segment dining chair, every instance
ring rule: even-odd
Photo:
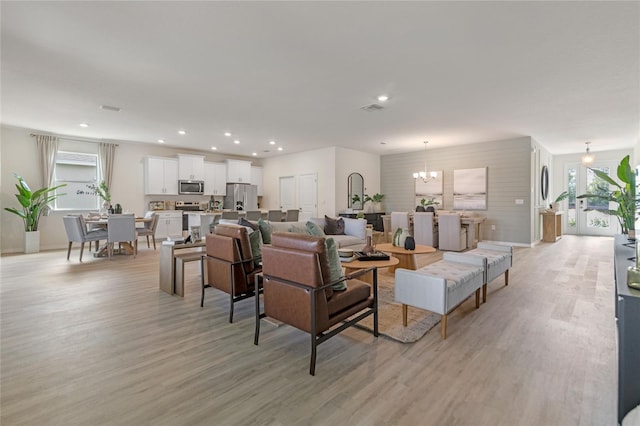
[[[286,211],[285,221],[288,222],[297,222],[299,217],[299,210],[295,209],[291,209]]]
[[[461,223],[461,218],[459,214],[454,213],[452,214],[438,214],[439,240],[439,250],[462,251],[467,249],[467,230]]]
[[[228,219],[232,220],[236,219],[236,221],[239,217],[239,212],[237,211],[226,211],[222,212],[222,219]]]
[[[259,211],[247,211],[246,214],[246,219],[252,221],[257,221],[261,218],[261,214],[263,214]]]
[[[137,254],[137,233],[135,225],[135,218],[133,214],[124,214],[120,215],[114,214],[109,216],[107,220],[108,254],[109,258],[112,258],[113,252],[113,246],[115,242],[119,243],[119,247],[121,250],[123,242],[132,244],[134,259]]]
[[[146,236],[148,248],[150,248],[150,242],[149,237],[151,236],[153,241],[154,249],[156,251],[156,245],[155,234],[159,218],[159,215],[156,213],[151,213],[151,222],[144,222],[144,227],[140,228],[136,228],[138,236]]]
[[[389,236],[392,240],[395,233],[398,228],[407,229],[411,233],[410,229],[409,216],[409,212],[391,212],[390,227],[390,232]]]
[[[67,260],[69,260],[71,248],[73,242],[77,242],[81,243],[79,260],[82,261],[84,246],[85,242],[89,242],[96,241],[96,251],[98,248],[100,239],[107,240],[107,231],[103,229],[88,231],[86,225],[80,215],[67,215],[63,217],[63,221],[67,235],[68,241],[69,242],[67,256]]]
[[[283,215],[281,210],[269,210],[268,213],[268,221],[281,222],[283,218]]]
[[[438,247],[438,227],[437,220],[432,212],[415,212],[413,221],[414,237],[416,244],[424,245],[434,247]]]

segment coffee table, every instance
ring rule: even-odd
[[[343,262],[342,265],[345,269],[345,274],[350,274],[358,270],[372,267],[383,268],[389,267],[389,268],[393,267],[399,263],[399,259],[395,257],[390,256],[389,260],[382,260],[366,261],[354,260],[350,262]],[[373,284],[373,271],[363,275],[357,278],[370,284]]]
[[[398,258],[399,262],[397,266],[392,266],[389,270],[390,272],[394,272],[396,268],[400,268],[414,270],[418,269],[415,255],[419,254],[434,253],[436,249],[430,246],[416,244],[415,250],[407,250],[402,247],[395,246],[391,243],[382,243],[375,246],[376,250],[392,254]]]

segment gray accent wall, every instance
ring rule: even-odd
[[[481,235],[483,240],[530,246],[537,238],[532,237],[538,232],[533,217],[536,202],[532,200],[535,178],[540,175],[532,172],[535,162],[533,142],[529,136],[512,139],[457,146],[445,148],[427,149],[426,158],[428,170],[443,170],[444,210],[453,210],[453,169],[461,169],[487,167],[488,193],[487,210],[478,211],[487,217],[481,228]],[[425,150],[408,153],[381,156],[381,189],[385,196],[384,209],[388,211],[415,211],[413,171],[424,170]],[[516,204],[516,200],[523,200],[523,204]],[[495,230],[491,229],[494,224]]]

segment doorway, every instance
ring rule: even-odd
[[[317,175],[315,172],[310,174],[304,174],[299,176],[298,192],[298,196],[300,211],[300,221],[306,221],[313,217],[317,217]]]
[[[292,176],[279,177],[279,202],[280,209],[284,211],[294,209],[296,209],[295,202],[295,178],[296,177]]]
[[[604,200],[599,200],[582,198],[578,200],[577,196],[586,193],[605,193],[609,191],[609,184],[597,177],[592,169],[597,169],[603,171],[616,180],[616,161],[599,161],[590,167],[586,167],[579,163],[565,163],[564,177],[565,183],[564,187],[569,192],[569,196],[565,202],[566,206],[564,218],[564,233],[579,235],[592,235],[611,236],[620,232],[620,226],[615,216],[608,215],[606,211],[617,207],[614,203],[610,203]]]

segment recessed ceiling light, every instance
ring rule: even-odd
[[[240,141],[238,140],[234,140],[234,144],[240,144]]]
[[[277,149],[278,151],[282,151],[284,149],[282,147],[278,147]]]
[[[276,143],[276,142],[272,140],[268,143],[271,145],[275,145]]]
[[[217,147],[213,146],[212,145],[211,150],[217,150]]]
[[[165,143],[165,140],[162,139],[158,139],[157,142],[160,143]]]
[[[258,153],[254,152],[253,151],[252,156],[257,156],[257,154]]]
[[[381,95],[377,97],[378,101],[379,101],[383,102],[388,100],[390,98],[386,95]]]
[[[224,135],[228,137],[232,136],[231,135],[231,133],[229,132],[225,132]]]
[[[181,135],[186,135],[186,131],[184,130],[180,130],[177,132]]]
[[[89,127],[90,126],[86,123],[80,123],[80,125],[78,126],[85,128]]]
[[[380,142],[381,145],[385,145],[387,143],[385,142]]]

